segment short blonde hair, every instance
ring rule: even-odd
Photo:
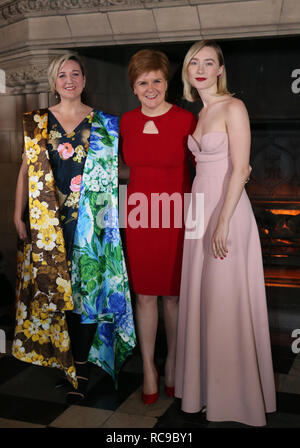
[[[128,73],[130,85],[133,90],[134,84],[138,77],[144,73],[148,73],[151,71],[156,71],[160,70],[163,74],[166,81],[169,81],[170,73],[170,65],[169,61],[167,57],[163,52],[155,50],[148,49],[144,49],[139,51],[132,56],[129,62],[128,69]]]
[[[77,62],[81,70],[83,77],[84,75],[85,78],[86,74],[85,68],[82,61],[79,56],[75,53],[69,53],[59,56],[55,57],[51,62],[48,68],[48,80],[50,87],[50,91],[55,94],[55,86],[57,78],[58,73],[61,67],[66,61],[71,60]]]
[[[220,66],[223,66],[223,70],[217,81],[217,95],[232,95],[227,88],[227,79],[225,67],[224,58],[222,51],[220,47],[215,41],[211,40],[205,40],[194,43],[188,51],[186,55],[183,63],[182,74],[182,79],[184,87],[183,94],[184,98],[189,101],[193,102],[199,99],[199,95],[197,89],[190,84],[188,72],[188,68],[191,60],[202,48],[207,47],[213,48],[216,51],[218,60]]]

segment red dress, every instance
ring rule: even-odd
[[[121,119],[120,128],[123,158],[125,163],[130,167],[130,180],[127,190],[127,221],[125,231],[125,237],[127,253],[127,266],[130,284],[135,293],[149,295],[179,295],[184,232],[183,219],[183,194],[191,192],[191,181],[188,160],[187,139],[188,135],[193,133],[196,125],[196,120],[193,114],[177,106],[173,105],[167,113],[157,117],[150,117],[143,114],[140,107],[124,114]],[[147,134],[142,132],[147,121],[153,121],[158,130],[158,134]],[[163,193],[168,193],[162,196],[164,207],[158,196]],[[173,194],[174,201],[167,199]],[[131,196],[135,193],[143,193],[137,195]],[[128,205],[131,200],[133,205]]]

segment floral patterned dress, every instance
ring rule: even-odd
[[[92,117],[92,113],[87,116],[70,134],[67,134],[57,119],[49,109],[48,116],[48,143],[47,147],[50,161],[55,181],[60,209],[60,213],[69,267],[71,267],[74,236],[77,220],[81,181],[89,144]]]
[[[118,117],[97,110],[86,117],[71,134],[66,134],[49,110],[45,109],[25,113],[23,117],[25,150],[28,169],[28,207],[30,240],[19,244],[18,253],[16,291],[16,322],[12,353],[17,359],[34,364],[62,369],[73,384],[77,387],[77,381],[66,320],[65,311],[71,311],[80,314],[82,323],[98,322],[97,329],[89,355],[89,360],[104,369],[113,379],[117,387],[117,375],[127,356],[131,354],[136,342],[128,281],[118,224]]]

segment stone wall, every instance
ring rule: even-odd
[[[0,117],[0,251],[3,255],[3,264],[2,269],[9,278],[10,282],[14,285],[14,271],[16,252],[16,234],[14,229],[13,220],[14,195],[17,176],[21,154],[22,144],[21,124],[18,119],[20,112],[24,107],[23,102],[25,98],[21,95],[16,96],[1,96]]]

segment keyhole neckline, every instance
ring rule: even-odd
[[[143,118],[147,121],[154,120],[152,121],[158,120],[164,117],[168,114],[174,109],[174,105],[172,104],[168,111],[160,115],[154,116],[147,115],[143,113],[141,109],[142,107],[141,105],[140,108],[140,112]]]

